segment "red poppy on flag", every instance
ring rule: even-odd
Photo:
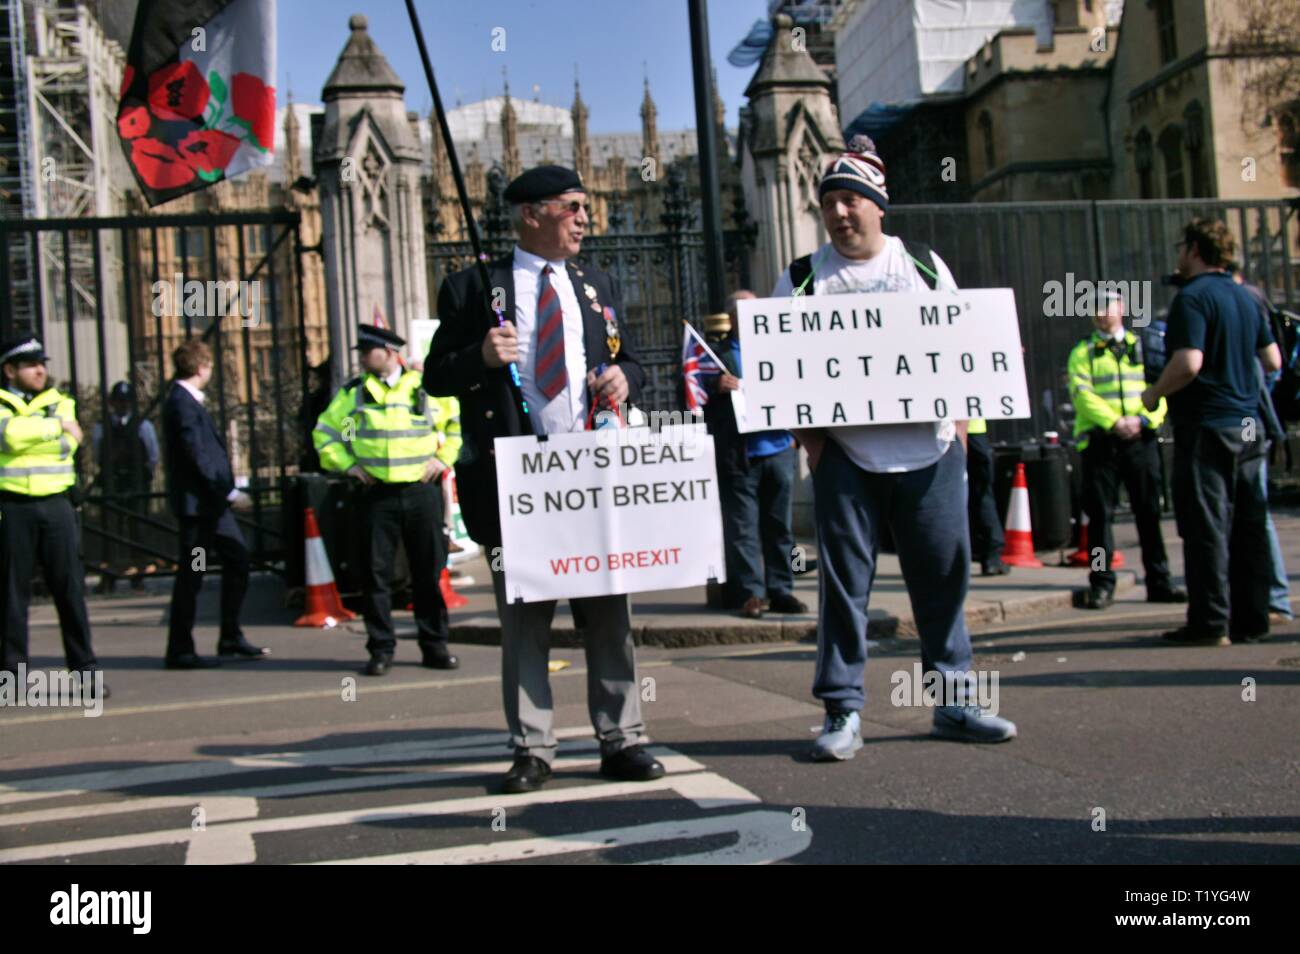
[[[117,124],[124,152],[149,205],[155,205],[272,162],[275,117],[275,0],[140,0],[121,87]]]

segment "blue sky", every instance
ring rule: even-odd
[[[648,72],[661,130],[695,127],[686,0],[530,0],[417,0],[416,5],[445,107],[454,108],[458,93],[464,103],[501,93],[503,65],[507,69],[512,96],[568,107],[572,100],[574,66],[577,62],[591,133],[638,130],[644,65]],[[425,112],[432,106],[403,0],[278,0],[279,101],[291,87],[296,101],[319,103],[321,89],[347,39],[349,16],[354,13],[366,14],[372,37],[405,84],[407,107]],[[735,126],[743,92],[756,67],[734,68],[724,58],[755,21],[766,15],[764,0],[709,0],[710,45],[729,126]],[[505,28],[505,52],[492,51],[492,30]]]

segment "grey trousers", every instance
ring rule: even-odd
[[[553,707],[548,668],[551,626],[557,601],[507,603],[504,591],[504,572],[492,570],[493,586],[502,634],[502,686],[504,709],[516,756],[534,756],[550,764],[554,758],[557,744],[553,724]],[[644,731],[627,595],[573,599],[569,603],[585,617],[584,637],[587,672],[588,709],[602,755],[609,755],[641,742]]]

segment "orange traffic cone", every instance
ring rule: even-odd
[[[306,613],[295,622],[294,626],[308,626],[320,628],[333,628],[338,622],[354,619],[356,615],[344,607],[337,589],[313,508],[307,507],[304,512],[306,567]]]
[[[1092,559],[1092,554],[1089,547],[1088,532],[1089,518],[1085,511],[1081,519],[1078,549],[1067,558],[1067,565],[1078,567],[1087,567],[1091,565]],[[1117,549],[1111,553],[1111,569],[1121,569],[1125,562],[1122,552]]]
[[[1036,558],[1033,546],[1029,497],[1024,463],[1018,463],[1014,477],[1008,507],[1005,530],[1005,544],[1002,554],[1002,561],[1009,565],[1023,567],[1040,568],[1044,565]]]
[[[439,585],[445,604],[449,610],[461,608],[468,603],[468,599],[455,591],[452,585],[449,570],[445,567],[440,574]]]

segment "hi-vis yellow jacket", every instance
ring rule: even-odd
[[[62,430],[62,421],[76,419],[75,401],[51,386],[28,401],[6,389],[0,387],[0,491],[35,497],[47,496],[65,491],[75,483],[76,476],[73,458],[78,446],[76,440]]]
[[[346,383],[319,418],[312,437],[324,469],[341,473],[358,464],[376,480],[389,483],[408,483],[420,480],[429,459],[435,456],[449,467],[454,465],[461,443],[458,402],[453,398],[433,399],[422,388],[422,374],[408,369],[391,388],[371,372]]]
[[[1147,385],[1140,345],[1132,331],[1125,331],[1123,351],[1117,361],[1111,347],[1112,338],[1095,331],[1071,350],[1067,365],[1071,395],[1076,413],[1074,432],[1080,451],[1087,446],[1089,434],[1096,430],[1109,431],[1122,416],[1140,416],[1146,428],[1157,429],[1163,422],[1167,412],[1166,401],[1162,398],[1154,412],[1146,411],[1140,398]]]

